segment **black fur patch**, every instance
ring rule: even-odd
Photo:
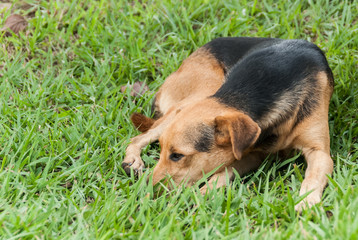
[[[299,109],[297,113],[296,120],[293,127],[295,127],[313,112],[313,111],[318,104],[318,100],[319,102],[317,91],[320,91],[317,89],[316,83],[315,85],[313,81],[311,88],[307,89],[307,94],[304,99],[302,103],[299,107]]]
[[[204,124],[200,124],[197,128],[197,130],[195,131],[199,132],[199,134],[197,138],[194,142],[194,147],[197,151],[202,152],[209,152],[214,143],[214,132],[213,128],[209,126]]]
[[[204,44],[204,48],[208,49],[211,54],[223,65],[225,72],[226,72],[233,66],[245,55],[249,52],[261,45],[265,45],[265,43],[283,41],[279,39],[269,38],[261,38],[239,37],[224,37],[222,38],[218,38],[213,40],[205,45]]]
[[[258,148],[264,151],[269,151],[269,149],[275,145],[278,139],[278,137],[277,135],[272,133],[272,128],[270,128],[261,132],[261,133],[254,146],[254,148]]]
[[[261,118],[271,112],[278,100],[288,92],[292,92],[292,94],[288,94],[287,101],[291,105],[297,106],[301,100],[302,96],[300,86],[307,86],[307,79],[311,74],[315,75],[318,71],[327,71],[328,66],[324,56],[318,47],[311,43],[301,40],[283,40],[279,42],[274,41],[270,47],[266,45],[261,48],[256,48],[248,54],[234,66],[228,75],[226,81],[218,91],[212,96],[220,102],[228,106],[233,107],[242,111],[249,115],[255,122],[259,122]],[[287,115],[292,114],[292,108],[288,107],[286,112],[282,115]],[[283,118],[286,116],[279,116]]]

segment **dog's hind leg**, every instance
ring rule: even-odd
[[[328,151],[324,149],[315,147],[316,148],[303,148],[302,150],[306,160],[307,164],[307,168],[305,174],[305,178],[301,186],[300,192],[300,196],[304,195],[311,191],[308,196],[295,206],[295,210],[300,212],[306,207],[310,207],[320,202],[322,195],[324,189],[327,184],[327,175],[331,174],[333,170],[333,162]]]
[[[296,139],[295,144],[295,148],[301,149],[308,165],[305,173],[305,177],[302,183],[300,191],[300,196],[308,193],[307,197],[295,206],[296,211],[301,211],[306,207],[310,207],[320,202],[323,191],[328,181],[327,175],[333,174],[333,162],[330,156],[330,145],[328,121],[327,116],[320,121],[315,121],[313,122],[309,120],[309,124],[303,124],[300,129],[304,129]],[[315,120],[315,117],[311,118]]]
[[[144,164],[140,156],[142,148],[151,143],[157,141],[167,125],[171,122],[176,115],[177,111],[174,110],[169,112],[161,118],[155,121],[150,123],[150,128],[148,129],[143,133],[131,139],[131,143],[128,146],[126,150],[126,156],[122,163],[122,168],[127,172],[125,173],[130,174],[130,169],[133,169],[134,172],[141,174],[144,168]]]
[[[305,174],[305,178],[302,183],[300,191],[300,196],[308,194],[302,201],[295,206],[295,210],[300,212],[306,207],[310,207],[320,202],[323,191],[328,181],[327,175],[333,174],[333,162],[330,156],[330,142],[328,118],[329,101],[333,91],[332,78],[329,73],[322,73],[322,72],[317,75],[316,79],[319,84],[317,91],[319,97],[318,100],[319,105],[315,107],[310,106],[309,104],[304,107],[307,109],[311,108],[312,114],[306,116],[300,124],[296,127],[295,134],[295,139],[293,142],[293,148],[301,150],[307,162],[307,168]]]

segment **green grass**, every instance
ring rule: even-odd
[[[29,23],[25,32],[8,37],[0,35],[0,239],[253,239],[358,239],[358,33],[358,0],[287,1],[283,0],[205,1],[157,1],[77,0],[38,1],[28,0],[31,5],[29,9],[22,8],[23,1],[15,1],[14,13],[25,15]],[[334,173],[325,192],[321,204],[299,215],[294,212],[294,204],[300,200],[298,193],[304,174],[305,165],[302,156],[282,162],[268,161],[256,172],[242,179],[238,178],[228,187],[212,191],[206,198],[199,194],[197,187],[167,191],[158,197],[152,186],[146,184],[145,178],[154,166],[159,153],[157,145],[145,149],[142,156],[148,167],[146,174],[138,179],[126,176],[121,166],[128,140],[138,133],[130,123],[129,117],[132,112],[141,112],[150,115],[150,103],[154,93],[169,74],[177,69],[182,61],[193,51],[210,40],[221,36],[251,36],[307,39],[317,44],[325,51],[335,78],[335,88],[330,107],[331,151],[335,164]],[[120,91],[120,86],[138,81],[146,82],[151,90],[141,97],[134,98]],[[1,9],[0,28],[11,13]]]

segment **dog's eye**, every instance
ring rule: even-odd
[[[184,155],[179,153],[173,153],[168,157],[173,161],[178,161],[184,157]]]

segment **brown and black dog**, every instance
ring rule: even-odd
[[[291,149],[299,149],[303,154],[307,162],[307,170],[300,191],[300,195],[313,191],[295,207],[299,211],[306,206],[309,207],[320,202],[323,190],[327,183],[327,175],[333,172],[333,162],[330,156],[330,145],[328,119],[328,108],[333,89],[333,77],[324,54],[316,45],[303,40],[286,40],[266,38],[240,38],[218,38],[208,43],[189,56],[182,64],[179,69],[168,77],[156,95],[153,105],[157,119],[152,119],[136,113],[132,117],[132,122],[143,133],[131,139],[131,144],[127,147],[126,156],[122,164],[126,171],[132,170],[142,172],[144,165],[140,156],[142,148],[152,142],[159,140],[161,147],[160,159],[153,172],[153,185],[169,174],[177,185],[184,181],[190,185],[202,178],[203,174],[218,168],[205,187],[200,190],[205,193],[208,187],[219,187],[226,184],[226,172],[232,178],[234,168],[241,175],[258,168],[262,161],[270,153]]]

